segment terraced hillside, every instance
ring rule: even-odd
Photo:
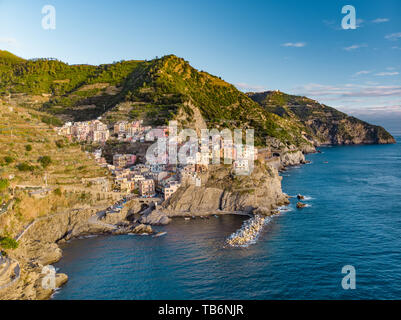
[[[89,204],[97,201],[88,193],[100,187],[81,183],[83,178],[103,177],[108,174],[106,170],[98,166],[90,156],[81,151],[81,145],[66,140],[57,135],[48,115],[29,109],[17,107],[0,102],[0,208],[4,208],[0,213],[0,236],[15,236],[26,225],[36,217],[52,213],[81,204]],[[74,189],[78,193],[71,193]]]

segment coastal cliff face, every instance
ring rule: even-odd
[[[237,212],[235,211],[251,212],[257,208],[262,208],[268,213],[277,206],[282,205],[288,202],[286,195],[281,190],[281,179],[276,169],[269,165],[256,163],[252,174],[248,176],[237,176],[232,173],[230,168],[223,166],[215,166],[211,167],[208,173],[202,176],[202,185],[199,187],[191,185],[186,185],[182,187],[169,199],[163,205],[164,211],[170,216],[191,214],[192,215],[199,215],[220,212]]]
[[[266,111],[274,113],[283,118],[295,121],[302,125],[307,136],[313,141],[315,145],[327,144],[332,145],[355,144],[384,144],[395,143],[395,140],[384,128],[370,124],[313,100],[305,97],[290,95],[277,91],[268,91],[259,93],[248,93],[248,96],[264,108]]]
[[[58,245],[75,238],[99,234],[153,233],[152,228],[141,224],[135,224],[128,221],[128,216],[138,213],[141,209],[140,202],[133,200],[120,212],[115,214],[107,215],[98,218],[97,213],[106,209],[107,204],[90,207],[89,206],[70,210],[60,213],[47,216],[35,221],[32,225],[28,227],[18,240],[19,244],[18,248],[9,252],[9,257],[18,262],[20,270],[20,279],[16,283],[4,290],[0,290],[0,299],[11,300],[17,299],[32,300],[36,300],[49,299],[55,290],[43,287],[43,280],[46,275],[43,271],[44,267],[52,264],[60,260],[62,256],[62,251]],[[58,288],[68,281],[68,276],[58,272],[55,276],[55,287]]]
[[[32,224],[19,239],[19,247],[9,253],[12,258],[19,262],[21,273],[21,279],[12,286],[4,290],[0,291],[0,299],[12,300],[14,299],[35,300],[40,299],[48,299],[53,293],[53,289],[48,289],[41,284],[46,274],[43,274],[43,267],[57,262],[62,256],[62,251],[56,243],[62,240],[64,241],[76,236],[105,231],[105,227],[91,225],[87,222],[90,216],[94,214],[95,209],[88,209],[73,210],[58,214],[48,216]],[[62,286],[68,279],[67,275],[63,274],[56,274],[56,287]]]
[[[301,150],[291,150],[290,151],[284,152],[280,155],[280,159],[282,167],[293,166],[306,163],[305,157]]]
[[[317,143],[331,145],[369,144],[386,144],[395,143],[395,139],[381,127],[371,125],[367,123],[351,117],[350,117],[336,121],[327,121],[325,122],[320,119],[312,119],[305,122],[308,127],[311,128],[317,138]]]
[[[306,163],[304,154],[317,152],[315,148],[312,144],[306,143],[299,146],[289,145],[284,143],[278,139],[272,137],[266,138],[266,145],[272,154],[277,155],[271,159],[266,159],[272,166],[278,170],[288,166],[292,166]],[[260,157],[264,158],[265,156],[264,152],[260,152]],[[278,162],[274,160],[279,160]]]

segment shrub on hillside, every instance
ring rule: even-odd
[[[28,152],[32,150],[32,146],[29,144],[27,145],[25,145],[26,152],[27,150]]]
[[[9,156],[5,156],[4,159],[4,161],[7,165],[13,162],[14,162],[15,159],[14,158]]]
[[[2,192],[6,190],[9,186],[9,182],[8,179],[0,179],[0,192]]]
[[[18,246],[18,242],[14,239],[10,237],[1,237],[0,235],[0,247],[2,247],[4,249],[16,249]]]
[[[34,171],[35,167],[31,165],[27,164],[29,163],[23,162],[25,163],[21,163],[16,166],[18,170],[23,172],[32,171],[30,172]]]
[[[52,162],[51,158],[48,156],[41,156],[43,157],[39,157],[38,161],[42,166],[43,168],[47,168]]]
[[[62,194],[62,192],[60,188],[56,188],[54,191],[54,194],[58,196],[61,196]]]
[[[57,140],[55,143],[58,148],[63,148],[64,146],[64,141],[62,140]]]

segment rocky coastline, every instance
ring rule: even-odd
[[[289,166],[306,163],[303,152],[298,150],[286,150],[277,162],[257,162],[251,176],[236,176],[232,174],[230,166],[212,166],[209,171],[201,176],[203,186],[199,187],[190,184],[186,184],[181,188],[167,201],[158,206],[152,203],[146,207],[135,199],[126,203],[120,212],[106,214],[108,204],[91,207],[76,208],[60,213],[47,216],[30,225],[20,236],[18,249],[11,251],[10,256],[18,262],[21,270],[20,279],[4,290],[0,291],[0,299],[18,299],[39,300],[50,299],[55,289],[45,289],[42,284],[45,274],[43,274],[44,267],[59,261],[62,257],[62,250],[58,246],[72,239],[88,236],[106,234],[112,235],[129,234],[155,234],[151,226],[158,225],[164,225],[170,223],[174,217],[202,217],[210,215],[236,214],[249,216],[256,223],[251,223],[255,232],[262,227],[261,221],[277,212],[277,207],[288,204],[288,196],[281,191],[281,177],[277,171]],[[55,287],[59,288],[68,281],[68,276],[58,272],[55,276]],[[231,241],[241,243],[245,240],[238,238]]]
[[[111,235],[130,234],[153,234],[154,232],[151,226],[142,224],[129,218],[139,212],[142,206],[136,201],[130,201],[120,212],[106,215],[106,205],[93,208],[87,207],[69,210],[65,212],[48,216],[31,224],[19,238],[19,247],[9,253],[11,259],[18,261],[20,270],[20,279],[0,291],[0,299],[9,300],[43,300],[51,297],[55,289],[60,287],[68,281],[68,276],[62,273],[55,274],[55,288],[50,288],[43,286],[43,281],[46,275],[43,271],[44,267],[59,261],[62,257],[62,251],[59,246],[69,240],[87,236],[107,234]]]

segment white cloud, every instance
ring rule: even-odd
[[[357,115],[365,115],[384,114],[395,114],[393,113],[401,114],[401,105],[390,105],[386,106],[380,105],[376,105],[378,106],[371,106],[362,108],[358,108],[346,107],[342,108],[343,111]]]
[[[362,27],[364,22],[366,22],[362,19],[356,19],[356,28],[358,28]]]
[[[399,74],[399,72],[379,72],[381,73],[377,73],[374,75],[379,76],[394,76]]]
[[[313,84],[309,84],[295,88],[295,92],[298,94],[307,96],[324,97],[342,98],[347,97],[388,97],[392,96],[401,97],[401,85],[390,85],[386,86],[374,85],[366,85],[348,84],[335,86],[331,85],[326,85],[311,83]]]
[[[385,39],[389,40],[393,40],[394,41],[399,39],[400,37],[401,39],[401,32],[397,32],[399,33],[393,33],[385,36]]]
[[[390,19],[386,18],[378,18],[374,20],[371,21],[374,23],[384,23],[390,21]]]
[[[349,51],[358,49],[363,47],[367,47],[367,45],[365,44],[355,44],[348,47],[345,47],[344,50]]]
[[[282,44],[282,46],[287,47],[296,47],[298,48],[307,46],[305,45],[307,44],[303,42],[299,42],[293,43],[293,42],[290,42]]]
[[[372,72],[367,70],[362,70],[360,71],[355,73],[354,76],[365,75],[365,74],[369,74]]]
[[[266,91],[266,88],[264,86],[248,84],[249,83],[236,83],[235,85],[238,89],[242,90],[247,91],[257,92]]]
[[[15,38],[4,37],[0,37],[0,43],[6,44],[9,45],[17,45],[18,42],[17,41]]]

